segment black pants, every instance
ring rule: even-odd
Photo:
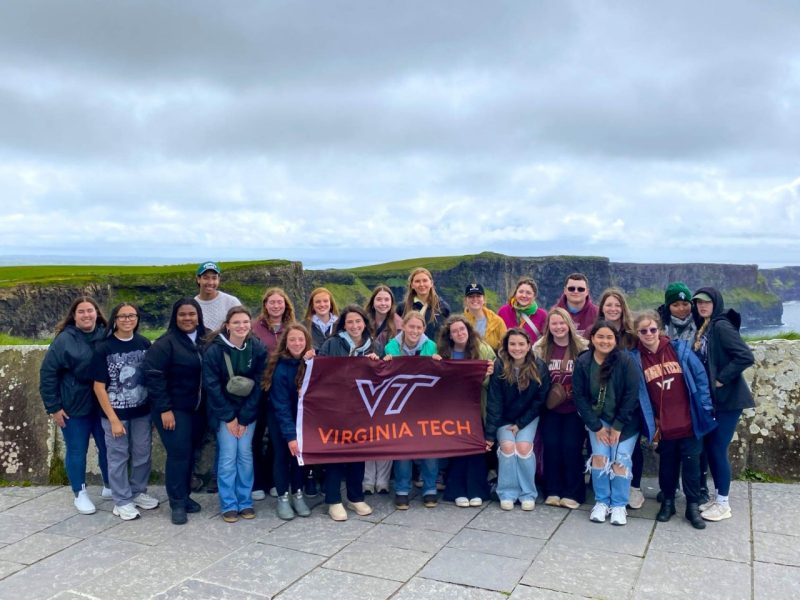
[[[274,445],[272,442],[272,428],[269,429],[270,434],[269,443],[264,444],[264,438],[268,425],[268,421],[267,398],[263,393],[260,400],[259,412],[255,424],[254,436],[252,442],[254,470],[254,481],[253,490],[261,490],[268,492],[274,483],[273,478],[273,459]]]
[[[642,447],[639,439],[638,439],[632,454],[632,474],[631,487],[637,488],[641,488],[641,481],[643,473],[644,463],[644,459]]]
[[[660,454],[659,467],[659,484],[665,499],[674,499],[680,473],[687,503],[698,503],[700,492],[700,454],[702,450],[702,440],[690,435],[690,437],[671,440],[661,440],[659,447]]]
[[[185,506],[190,492],[192,469],[195,450],[202,447],[203,438],[205,431],[205,416],[203,412],[193,412],[178,410],[173,410],[175,421],[175,430],[164,430],[160,412],[153,415],[153,420],[166,451],[165,478],[165,485],[171,508]]]
[[[572,499],[582,503],[585,499],[585,493],[583,447],[586,435],[585,425],[577,412],[569,413],[561,413],[547,411],[543,414],[539,429],[543,441],[544,485],[545,496],[555,496]]]
[[[270,445],[272,449],[272,472],[278,496],[282,496],[289,491],[293,493],[303,489],[304,479],[304,471],[298,464],[296,458],[292,456],[288,448],[287,442],[282,434],[274,411],[270,409],[267,413],[267,419],[269,430]]]
[[[328,504],[342,503],[341,492],[341,480],[345,479],[348,500],[352,502],[359,502],[364,500],[364,494],[362,485],[365,469],[364,461],[360,462],[334,463],[325,465],[325,502]]]
[[[482,453],[473,455],[450,458],[446,479],[446,488],[443,496],[445,500],[452,501],[459,497],[465,497],[469,499],[478,497],[484,500],[489,500],[489,486],[487,480],[486,456]]]

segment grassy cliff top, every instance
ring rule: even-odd
[[[164,276],[169,276],[173,275],[185,277],[188,273],[193,276],[199,263],[154,266],[74,265],[7,266],[0,268],[0,287],[10,287],[22,284],[45,284],[92,281],[100,278],[117,277],[133,277],[159,275]],[[275,266],[289,264],[289,260],[245,261],[222,262],[218,263],[224,272],[263,265]]]

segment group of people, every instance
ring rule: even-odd
[[[434,508],[442,496],[460,507],[476,507],[496,496],[502,510],[534,510],[541,486],[545,504],[576,510],[586,499],[585,472],[590,472],[595,501],[589,519],[624,526],[628,507],[641,508],[642,439],[659,451],[660,522],[675,515],[675,495],[680,480],[686,497],[686,518],[696,529],[731,516],[728,448],[743,409],[754,405],[742,373],[754,360],[738,332],[741,321],[715,288],[701,288],[692,293],[683,282],[670,283],[659,309],[632,315],[622,290],[608,288],[594,305],[586,276],[577,272],[566,277],[563,295],[549,311],[537,305],[538,287],[532,278],[520,278],[507,302],[495,313],[487,305],[483,286],[473,281],[464,290],[463,311],[457,315],[437,292],[430,271],[419,267],[410,272],[404,297],[397,302],[389,286],[377,285],[364,307],[352,304],[339,310],[333,294],[322,286],[311,291],[302,320],[297,319],[290,297],[279,287],[266,289],[256,318],[234,297],[219,290],[221,268],[211,261],[197,267],[198,295],[175,301],[166,332],[152,344],[138,332],[139,314],[134,303],[119,303],[106,320],[95,299],[78,297],[60,323],[41,367],[40,390],[46,409],[63,433],[66,469],[79,513],[92,514],[96,509],[84,486],[89,439],[94,437],[103,478],[102,498],[114,498],[114,514],[127,521],[159,504],[148,492],[153,425],[166,449],[165,480],[173,524],[182,524],[202,507],[191,496],[194,472],[205,440],[216,439],[212,469],[223,520],[254,519],[254,502],[275,494],[277,515],[287,520],[312,514],[307,499],[322,489],[331,519],[345,521],[349,512],[370,515],[369,494],[388,494],[393,478],[396,509],[408,510],[413,486],[419,486],[424,507]],[[434,360],[482,360],[487,364],[481,395],[486,453],[441,459],[352,462],[309,467],[298,464],[298,395],[308,360],[316,356],[361,357],[376,361],[402,356],[429,357]],[[715,486],[711,494],[706,486],[708,467]]]

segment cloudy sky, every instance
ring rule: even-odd
[[[800,3],[717,1],[385,2],[381,1],[79,2],[17,0],[0,6],[0,261],[36,256],[43,260],[158,261],[281,257],[328,264],[372,263],[387,259],[493,250],[516,255],[587,254],[627,261],[706,261],[800,265]]]

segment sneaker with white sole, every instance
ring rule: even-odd
[[[715,494],[711,494],[709,499],[707,502],[700,504],[699,509],[702,512],[709,510],[715,503],[716,505],[716,496]]]
[[[251,492],[251,499],[254,501],[261,501],[265,499],[267,494],[263,491],[265,490],[256,489]]]
[[[627,521],[627,512],[625,506],[621,506],[617,507],[611,507],[611,513],[610,524],[620,526],[626,525]]]
[[[463,496],[461,497],[457,497],[454,502],[456,506],[461,507],[468,507],[470,506],[470,502],[468,498]]]
[[[701,512],[701,517],[705,520],[714,522],[724,520],[732,517],[732,513],[729,505],[725,505],[715,502],[711,507]]]
[[[533,511],[535,508],[535,500],[522,500],[521,503],[521,509],[524,511]]]
[[[605,522],[605,520],[610,511],[609,507],[605,503],[597,502],[593,508],[590,514],[590,520],[594,522],[601,523]]]
[[[328,513],[332,520],[337,521],[346,521],[348,517],[345,509],[343,503],[337,503],[328,505]]]
[[[366,502],[362,501],[352,502],[348,501],[346,505],[347,508],[354,511],[357,515],[362,516],[366,516],[372,514],[373,510]]]
[[[474,497],[469,500],[469,506],[472,507],[481,507],[483,503],[483,499],[480,497]]]
[[[500,506],[502,510],[509,511],[513,510],[514,506],[514,501],[510,500],[501,500],[500,502]]]
[[[74,504],[79,513],[85,515],[94,514],[96,511],[96,507],[89,497],[85,484],[84,484],[74,499]]]
[[[136,507],[133,503],[130,503],[120,506],[115,505],[112,512],[115,516],[119,516],[123,520],[133,520],[139,518],[140,514]]]
[[[135,506],[147,510],[154,509],[158,507],[159,501],[155,498],[151,496],[144,492],[135,495],[132,501]]]
[[[630,487],[629,498],[627,505],[632,509],[640,509],[645,502],[645,498],[640,488]]]
[[[113,499],[113,494],[112,490],[104,485],[102,488],[101,494],[101,498],[106,499]]]

